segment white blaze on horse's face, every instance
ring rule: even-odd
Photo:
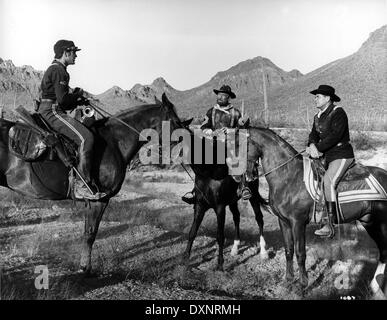
[[[315,102],[317,108],[320,109],[324,109],[324,108],[330,101],[330,96],[326,96],[321,94],[316,94],[314,98],[314,102]]]

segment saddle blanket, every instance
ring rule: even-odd
[[[340,204],[348,203],[358,201],[376,200],[383,201],[387,201],[387,193],[377,180],[371,173],[366,177],[361,177],[358,179],[352,177],[349,182],[346,178],[348,172],[347,170],[342,179],[346,182],[340,181],[337,188],[338,196],[338,200]],[[314,201],[318,202],[322,195],[322,190],[319,188],[317,179],[314,176],[312,168],[312,160],[308,157],[303,157],[304,173],[304,182],[308,192]]]

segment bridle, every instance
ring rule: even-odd
[[[147,137],[146,137],[140,133],[137,129],[118,118],[118,117],[111,114],[105,110],[97,106],[95,103],[89,102],[90,106],[104,118],[106,118],[106,115],[110,118],[110,119],[114,119],[122,124],[139,135],[139,137],[141,137],[146,140],[147,140]],[[102,112],[103,112],[106,114],[105,116]]]
[[[299,155],[305,152],[305,149],[299,152],[283,163],[270,170],[267,172],[260,174],[259,177],[264,176],[266,176],[273,172],[282,167],[293,160],[294,159]]]
[[[301,151],[292,156],[291,158],[287,160],[283,163],[268,171],[260,174],[259,177],[265,176],[265,177],[271,173],[284,166],[290,162],[298,156],[305,152],[307,150],[305,149]],[[259,147],[259,145],[254,141],[250,139],[250,141],[254,144]]]

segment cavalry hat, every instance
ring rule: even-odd
[[[233,93],[230,87],[231,86],[225,85],[223,85],[219,90],[215,89],[213,90],[215,94],[218,94],[220,92],[225,93],[229,95],[231,99],[234,99],[236,97],[235,93]]]
[[[69,40],[60,40],[55,43],[54,48],[55,55],[62,55],[64,51],[78,51],[82,50],[75,46],[74,42]]]
[[[316,95],[316,94],[320,94],[331,97],[332,101],[338,102],[342,99],[335,94],[335,89],[332,87],[328,85],[320,85],[317,90],[310,91],[310,93]]]

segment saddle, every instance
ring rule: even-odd
[[[347,169],[342,178],[338,183],[337,189],[338,197],[338,201],[340,205],[357,201],[376,200],[387,201],[387,193],[377,179],[367,167],[359,163],[355,163]],[[304,175],[303,179],[307,190],[309,194],[315,202],[320,202],[323,194],[322,187],[322,178],[325,172],[325,168],[320,161],[312,160],[307,157],[303,157]]]
[[[47,159],[54,160],[57,156],[66,166],[70,167],[76,159],[77,151],[77,147],[74,142],[65,136],[54,131],[46,122],[40,114],[36,113],[30,114],[27,110],[20,106],[15,109],[18,113],[22,121],[17,123],[9,129],[9,151],[16,156],[24,160],[29,162],[45,160]]]
[[[371,174],[367,167],[361,164],[354,161],[347,169],[340,180],[338,182],[339,185],[342,185],[346,183],[353,183],[354,181],[363,180]],[[318,159],[314,159],[311,166],[312,168],[313,174],[315,178],[320,184],[326,171],[325,165],[322,161]]]

